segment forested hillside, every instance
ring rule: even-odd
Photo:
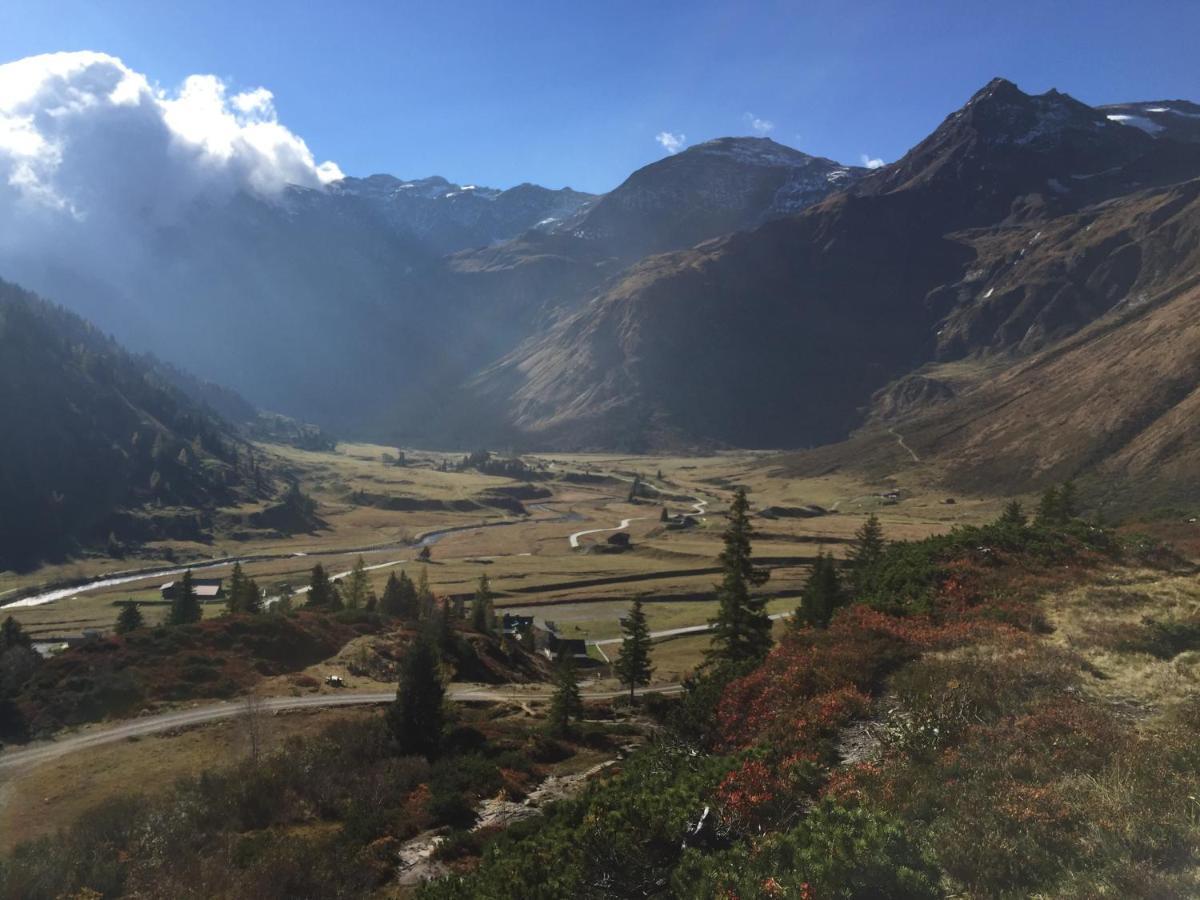
[[[0,438],[0,568],[19,568],[63,554],[84,544],[121,543],[123,527],[117,511],[141,507],[185,506],[201,510],[273,491],[251,450],[216,413],[189,400],[144,358],[135,358],[82,319],[11,284],[0,281]]]

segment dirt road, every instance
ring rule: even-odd
[[[108,726],[103,726],[77,734],[64,735],[58,739],[0,753],[0,778],[21,768],[42,763],[73,752],[141,736],[202,724],[243,714],[247,708],[245,702],[230,701],[153,715]],[[259,710],[266,712],[296,709],[389,703],[395,698],[395,689],[389,691],[262,698]],[[549,698],[554,689],[549,685],[539,685],[531,690],[522,690],[515,686],[495,688],[472,685],[450,685],[448,692],[449,699],[464,701],[500,701]],[[609,699],[627,694],[622,690],[589,691],[585,688],[582,692],[585,699]],[[683,689],[679,683],[649,688],[655,692],[674,693]]]

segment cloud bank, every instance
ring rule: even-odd
[[[654,139],[670,154],[675,154],[682,150],[686,142],[686,135],[681,133],[677,134],[667,131],[661,131]]]
[[[873,158],[866,154],[861,154],[861,162],[863,166],[869,169],[876,169],[885,165],[884,161],[880,158]]]
[[[262,196],[276,195],[288,184],[318,187],[342,176],[336,164],[317,163],[304,141],[278,121],[271,92],[263,88],[234,93],[215,75],[192,75],[176,90],[163,89],[113,56],[84,51],[33,56],[0,66],[0,249],[10,256],[41,250],[44,240],[53,240],[61,249],[99,254],[118,240],[174,224],[197,199],[218,200],[244,190]]]

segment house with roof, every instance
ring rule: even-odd
[[[226,597],[223,588],[223,579],[218,578],[214,579],[193,578],[192,583],[193,590],[198,600],[203,603],[222,600]],[[160,593],[163,600],[171,601],[176,599],[182,587],[182,580],[167,582],[161,586]]]

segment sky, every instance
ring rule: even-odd
[[[469,2],[206,0],[202,3],[123,1],[4,0],[0,7],[0,63],[56,51],[91,50],[114,56],[165,95],[176,96],[190,75],[207,75],[237,104],[254,105],[258,87],[272,93],[266,124],[278,123],[288,134],[263,152],[297,154],[303,167],[329,161],[346,174],[390,173],[406,179],[439,174],[458,182],[506,187],[526,181],[593,191],[610,190],[636,168],[695,143],[723,135],[761,134],[810,153],[854,164],[895,160],[993,76],[1005,76],[1030,93],[1055,87],[1093,104],[1146,99],[1200,99],[1194,40],[1200,32],[1200,3],[1190,0],[1015,2],[861,0],[857,3],[699,0]]]

